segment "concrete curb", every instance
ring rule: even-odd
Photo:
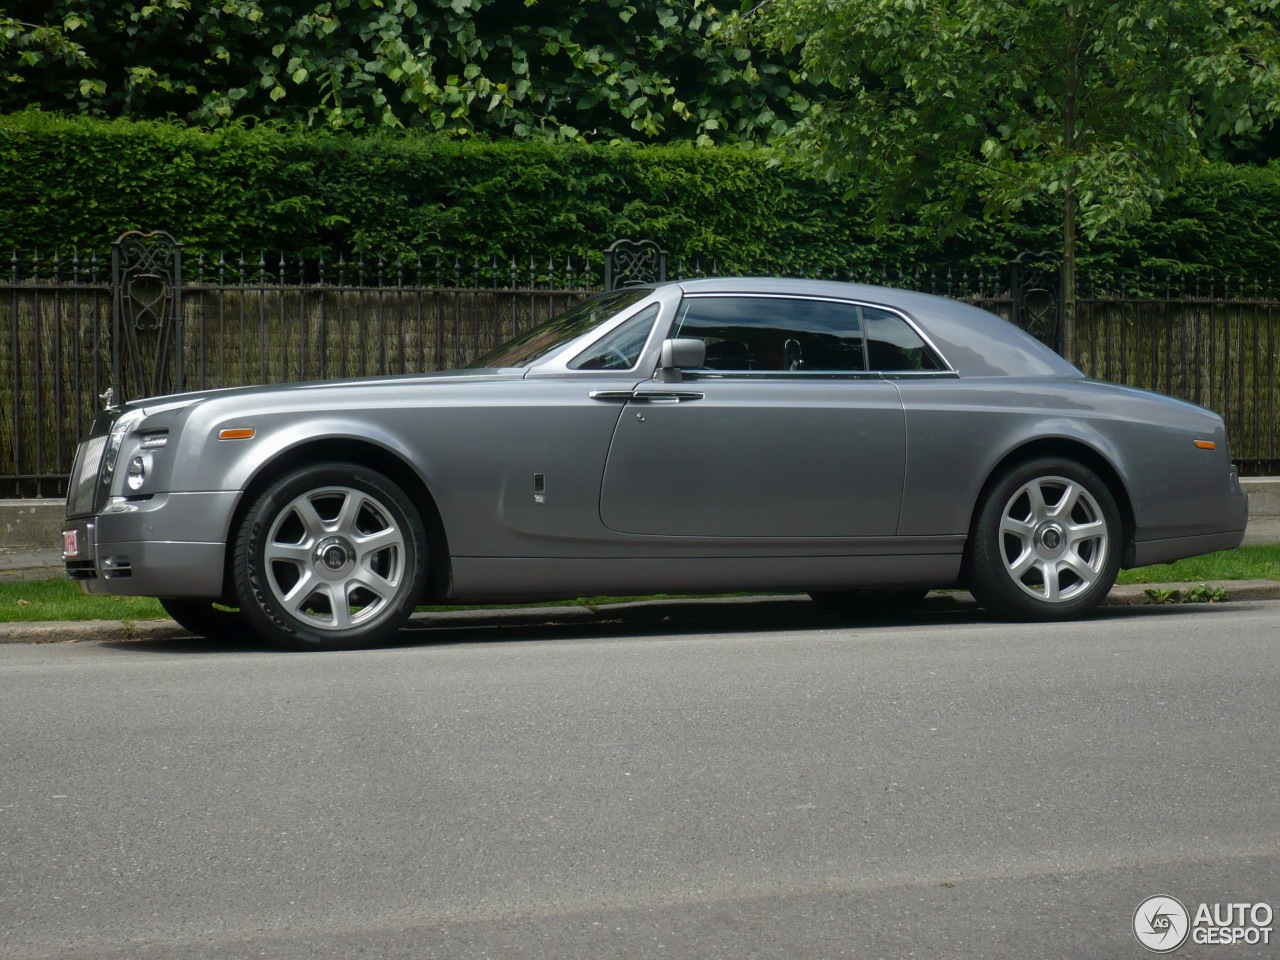
[[[758,619],[753,612],[767,603],[776,607],[809,602],[806,595],[794,594],[782,596],[648,600],[612,604],[592,609],[585,606],[532,607],[509,609],[478,609],[414,614],[407,630],[454,625],[461,627],[503,627],[610,622],[625,613],[638,622],[656,622],[712,612],[710,608],[729,605],[738,608],[731,620]],[[191,633],[168,619],[152,621],[50,621],[0,624],[0,643],[29,643],[116,642],[134,640],[172,640],[192,637]],[[1184,598],[1200,581],[1176,583],[1123,585],[1112,588],[1103,606],[1136,606],[1152,604],[1147,590],[1178,591]],[[1280,598],[1280,580],[1215,581],[1207,585],[1227,590],[1229,603]],[[969,593],[958,591],[934,592],[925,603],[925,609],[967,608],[976,605]]]

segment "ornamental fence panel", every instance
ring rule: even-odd
[[[560,262],[541,257],[493,258],[487,263],[340,260],[334,263],[293,261],[280,255],[197,257],[183,261],[174,291],[154,271],[129,280],[97,254],[44,257],[14,253],[0,292],[0,431],[0,497],[63,497],[76,444],[110,388],[115,402],[156,393],[343,377],[379,376],[462,367],[605,286],[605,261]],[[1274,416],[1277,396],[1276,328],[1280,299],[1257,285],[1153,292],[1150,282],[1138,293],[1117,283],[1081,297],[1078,306],[1078,364],[1088,375],[1158,390],[1211,407],[1227,419],[1233,455],[1247,472],[1270,472],[1280,465],[1280,436]],[[664,267],[672,278],[745,273],[835,279],[916,289],[965,300],[1027,327],[1051,344],[1059,334],[1051,322],[1057,291],[1042,285],[1030,290],[1019,272],[937,268],[851,267],[843,272],[772,263],[749,271],[722,271],[715,263],[669,258]]]

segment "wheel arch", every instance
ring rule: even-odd
[[[967,572],[972,542],[972,533],[980,510],[991,490],[1007,472],[1029,461],[1044,457],[1056,457],[1073,460],[1095,473],[1106,485],[1116,504],[1123,528],[1122,538],[1121,567],[1132,565],[1136,520],[1131,496],[1119,472],[1110,459],[1094,447],[1077,438],[1061,436],[1032,438],[1010,450],[989,470],[971,509],[967,534],[964,568]]]
[[[255,468],[244,487],[231,518],[224,560],[224,595],[232,597],[233,540],[254,500],[272,483],[294,470],[322,462],[346,462],[376,470],[398,485],[419,510],[428,538],[428,563],[425,600],[448,596],[451,582],[451,564],[447,536],[437,503],[425,480],[416,469],[397,452],[375,442],[353,437],[325,437],[306,440],[277,452]]]

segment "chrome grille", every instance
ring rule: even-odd
[[[92,437],[79,446],[71,476],[71,486],[68,494],[67,515],[71,517],[91,514],[93,510],[102,456],[108,440],[107,436]]]

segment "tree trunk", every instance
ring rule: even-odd
[[[1077,199],[1074,181],[1074,171],[1068,175],[1064,208],[1063,254],[1060,279],[1062,304],[1061,330],[1062,336],[1062,354],[1070,363],[1077,364],[1078,354],[1076,323],[1076,229]]]
[[[1073,43],[1066,65],[1066,81],[1064,109],[1064,143],[1067,168],[1064,190],[1063,217],[1063,258],[1061,272],[1062,302],[1062,355],[1073,364],[1077,361],[1075,268],[1076,224],[1078,202],[1075,181],[1075,160],[1076,150],[1079,71],[1081,54],[1075,5],[1067,5],[1068,27]]]

